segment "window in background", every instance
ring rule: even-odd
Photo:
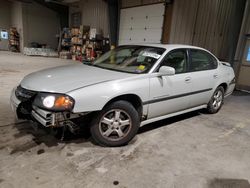
[[[250,62],[250,45],[248,48],[246,61],[249,62]]]
[[[8,32],[7,31],[3,31],[2,29],[1,34],[1,39],[5,39],[8,40]]]

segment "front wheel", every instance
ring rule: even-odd
[[[120,100],[122,101],[117,101],[107,106],[93,118],[90,129],[92,137],[94,141],[101,145],[114,147],[115,146],[121,146],[127,144],[136,134],[138,130],[140,123],[140,119],[138,113],[130,102]]]
[[[212,114],[217,113],[219,111],[223,104],[224,100],[224,88],[221,86],[219,86],[215,91],[213,95],[208,104],[207,111]]]

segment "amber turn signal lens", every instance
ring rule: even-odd
[[[61,96],[57,98],[54,104],[55,107],[59,107],[70,108],[72,106],[72,102],[69,98],[64,96]]]

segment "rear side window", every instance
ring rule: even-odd
[[[190,52],[191,61],[190,62],[190,71],[198,71],[207,70],[216,69],[217,67],[217,61],[213,56],[206,52],[201,50],[195,50],[191,49]]]

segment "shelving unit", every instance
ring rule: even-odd
[[[9,50],[13,52],[20,52],[20,38],[19,33],[18,33],[16,28],[12,27],[11,26],[9,33]]]
[[[72,58],[73,60],[77,60],[82,61],[82,54],[83,38],[83,31],[79,28],[72,28],[71,31],[71,48]]]
[[[109,39],[107,38],[103,38],[102,35],[98,35],[98,37],[95,33],[91,33],[91,30],[89,26],[82,26],[78,28],[76,27],[70,29],[68,28],[64,28],[62,32],[60,42],[61,40],[61,44],[59,44],[60,48],[60,57],[66,59],[70,59],[82,62],[83,61],[92,61],[96,58],[98,57],[106,51],[109,50]],[[90,34],[92,38],[90,40]]]

